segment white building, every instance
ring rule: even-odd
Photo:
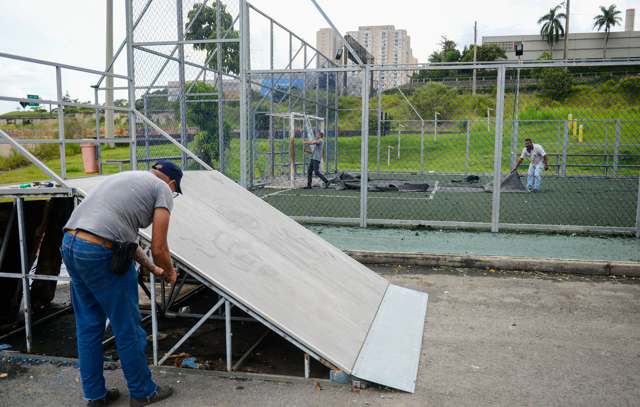
[[[357,31],[350,31],[346,33],[358,41],[374,58],[375,65],[410,65],[417,64],[417,60],[413,55],[411,44],[411,39],[406,30],[401,29],[397,30],[394,25],[384,25],[380,26],[360,26]],[[317,32],[316,47],[327,56],[335,56],[337,51],[341,46],[341,40],[328,28],[323,28]],[[375,73],[374,80],[382,80],[385,89],[392,88],[409,82],[412,71],[390,71],[381,73]],[[350,60],[349,64],[354,64]]]
[[[523,60],[535,60],[544,52],[552,51],[553,59],[563,59],[564,40],[563,36],[550,50],[549,45],[539,34],[529,35],[482,36],[482,44],[496,44],[504,50],[509,60],[516,60],[513,45],[517,42],[522,42],[524,47]],[[640,58],[640,31],[634,31],[634,21],[635,9],[630,9],[626,11],[625,31],[614,31],[610,32],[607,44],[606,58]],[[605,32],[590,32],[588,33],[570,33],[568,37],[568,59],[584,59],[603,58],[604,38]]]

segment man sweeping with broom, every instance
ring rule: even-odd
[[[540,192],[541,188],[541,174],[543,170],[548,170],[548,157],[542,146],[539,144],[534,144],[531,138],[527,138],[525,141],[525,146],[519,159],[511,171],[512,173],[516,171],[519,166],[523,162],[525,158],[529,158],[530,162],[527,179],[527,190],[530,192]]]

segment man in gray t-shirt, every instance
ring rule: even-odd
[[[313,174],[319,177],[324,182],[324,186],[326,189],[329,185],[329,182],[320,171],[320,164],[323,156],[324,136],[322,132],[318,131],[314,140],[308,141],[303,141],[303,144],[309,145],[313,145],[313,151],[311,159],[309,164],[308,171],[308,180],[306,190],[311,188]]]
[[[138,300],[137,274],[130,252],[135,249],[134,259],[144,268],[171,283],[175,283],[177,274],[172,264],[167,239],[170,216],[173,206],[173,193],[181,193],[182,170],[170,161],[159,161],[150,172],[137,171],[125,172],[106,177],[84,200],[74,211],[64,228],[65,232],[61,252],[66,267],[71,277],[71,296],[75,315],[77,343],[83,391],[89,405],[106,405],[120,397],[117,389],[106,390],[104,381],[102,340],[107,318],[115,335],[116,345],[127,382],[132,405],[145,405],[169,397],[173,391],[170,387],[155,384],[148,368],[145,354],[146,334],[141,327]],[[146,228],[153,223],[151,245],[153,260],[149,259],[137,244],[139,228]]]

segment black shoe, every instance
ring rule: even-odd
[[[330,185],[330,183],[328,182],[324,182],[324,189],[328,189]]]
[[[158,386],[156,391],[151,395],[146,398],[138,399],[134,398],[130,398],[130,407],[139,407],[144,406],[158,402],[167,398],[171,396],[174,392],[173,388],[166,386]]]
[[[112,389],[107,390],[107,394],[102,398],[97,400],[92,400],[88,401],[87,406],[106,406],[117,400],[120,396],[120,393],[118,389],[114,388]]]

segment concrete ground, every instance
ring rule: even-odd
[[[347,386],[299,380],[232,380],[217,373],[157,368],[155,375],[159,382],[173,385],[178,392],[174,397],[158,405],[173,406],[446,406],[551,406],[637,406],[640,396],[640,281],[596,277],[592,278],[532,273],[490,272],[462,270],[436,270],[421,268],[377,267],[393,283],[428,292],[430,300],[416,393],[410,394],[371,388],[355,393]],[[29,366],[15,377],[0,378],[0,406],[82,406],[78,371],[74,367]],[[106,372],[108,383],[125,391],[121,370]],[[126,400],[115,405],[127,405]]]

